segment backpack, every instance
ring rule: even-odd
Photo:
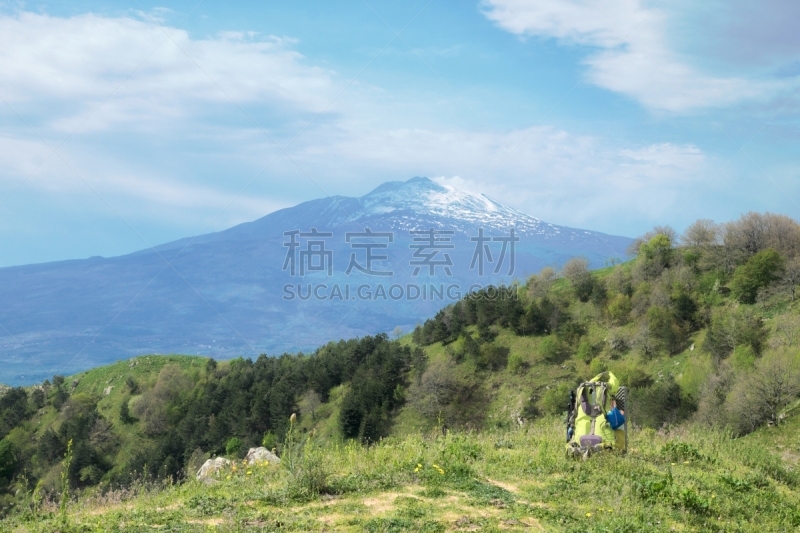
[[[627,451],[627,425],[624,414],[627,397],[627,387],[620,387],[616,376],[609,372],[604,372],[579,385],[576,391],[571,392],[567,423],[567,452],[569,456],[587,458],[593,453],[606,450]],[[616,410],[612,405],[612,399],[616,405]]]

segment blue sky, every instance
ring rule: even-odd
[[[788,0],[704,2],[627,0],[535,2],[525,0],[361,2],[159,3],[130,2],[0,3],[0,266],[125,253],[185,236],[223,229],[305,200],[334,194],[361,196],[385,181],[423,175],[489,196],[549,222],[631,236],[663,223],[680,230],[699,217],[727,221],[749,210],[781,212],[800,219],[800,157],[798,127],[800,76],[800,3]]]

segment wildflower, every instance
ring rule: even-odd
[[[246,473],[246,475],[251,475],[252,473],[251,469],[250,471],[249,469]]]
[[[231,478],[231,475],[227,475],[226,478],[228,480],[232,479]]]
[[[671,465],[674,466],[677,464],[673,462],[672,461]]]
[[[587,518],[592,516],[592,513],[591,512],[587,512],[586,515]]]

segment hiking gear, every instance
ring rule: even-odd
[[[578,386],[577,391],[570,396],[570,407],[568,412],[567,431],[569,437],[567,451],[569,455],[586,459],[593,453],[605,450],[627,450],[627,426],[624,415],[616,405],[624,405],[627,400],[627,389],[619,386],[619,381],[613,373],[605,372]],[[612,415],[611,421],[607,416]],[[625,429],[618,429],[623,425]]]
[[[623,413],[615,406],[606,414],[606,418],[610,425],[613,430],[616,430],[622,426],[625,422],[625,418]]]
[[[567,442],[573,439],[574,432],[575,408],[576,395],[574,391],[570,391],[569,403],[567,410]]]

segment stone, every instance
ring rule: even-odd
[[[262,463],[267,462],[271,464],[279,464],[280,460],[277,456],[264,447],[257,447],[255,448],[250,448],[245,458],[248,464]]]
[[[110,394],[114,387],[113,386],[109,386],[105,388],[103,392],[104,396],[108,396]]]
[[[213,476],[226,467],[230,466],[231,461],[222,457],[218,457],[216,458],[206,460],[196,474],[196,479],[201,480],[207,479]]]

